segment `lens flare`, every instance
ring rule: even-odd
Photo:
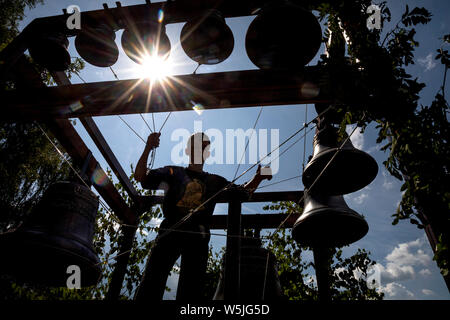
[[[158,14],[158,22],[161,23],[163,22],[164,18],[164,11],[161,9],[159,9]]]
[[[192,100],[191,102],[193,105],[192,109],[199,115],[203,115],[202,114],[205,109],[202,104],[193,102]]]
[[[91,179],[92,182],[96,185],[103,186],[105,185],[107,181],[107,177],[103,170],[100,169],[96,169],[93,173]]]

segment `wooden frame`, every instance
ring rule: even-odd
[[[170,91],[164,90],[159,83],[155,83],[153,98],[146,104],[149,85],[148,81],[128,80],[72,85],[64,73],[58,72],[51,73],[58,87],[46,87],[33,67],[23,55],[27,48],[26,41],[36,26],[49,25],[60,28],[68,15],[36,19],[6,48],[0,54],[0,83],[13,73],[25,86],[12,91],[2,92],[2,118],[10,120],[39,120],[44,122],[72,158],[75,166],[81,167],[90,151],[67,118],[78,117],[135,204],[128,206],[94,157],[90,158],[86,170],[87,176],[102,175],[105,182],[93,185],[113,211],[126,225],[122,226],[123,238],[120,244],[120,250],[107,298],[115,299],[119,296],[136,230],[137,219],[145,203],[157,204],[162,199],[157,197],[140,197],[126,175],[100,131],[91,117],[104,115],[191,110],[193,106],[186,103],[192,100],[203,105],[206,109],[295,104],[321,102],[328,102],[329,98],[323,95],[318,85],[323,72],[317,67],[308,67],[298,72],[254,70],[194,75],[173,76],[167,80]],[[117,22],[116,29],[124,28],[130,16],[146,18],[164,8],[167,23],[186,21],[205,8],[205,4],[220,9],[225,17],[251,15],[264,1],[256,0],[243,2],[194,0],[160,3],[121,7],[120,2],[117,8],[84,12],[81,17],[106,18]],[[227,229],[230,235],[240,235],[242,228],[277,228],[287,216],[280,214],[241,215],[241,203],[288,200],[298,201],[302,196],[302,191],[295,192],[256,193],[249,199],[238,201],[226,195],[218,196],[218,202],[229,202],[229,215],[214,215],[212,229]],[[230,237],[227,246],[235,249],[228,252],[232,265],[227,273],[231,284],[236,283],[239,242]],[[299,214],[292,215],[282,227],[291,227]],[[62,28],[68,36],[74,36],[77,32]],[[163,105],[154,98],[159,96],[163,101]],[[176,98],[184,95],[190,100]]]

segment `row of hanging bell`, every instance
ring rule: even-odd
[[[93,248],[93,241],[95,221],[99,203],[98,197],[87,187],[78,183],[65,181],[52,184],[45,192],[42,198],[26,221],[15,230],[0,234],[0,251],[3,257],[0,266],[0,273],[14,276],[20,282],[38,284],[47,286],[66,287],[69,276],[75,271],[67,268],[74,265],[79,267],[81,287],[94,285],[98,282],[101,272],[100,262]]]
[[[245,42],[246,50],[251,61],[257,66],[263,69],[274,68],[299,68],[307,64],[318,52],[321,42],[321,28],[315,16],[309,11],[288,1],[274,1],[261,8],[257,16],[251,23],[247,32]],[[218,10],[210,9],[204,11],[186,23],[183,27],[181,33],[181,46],[189,57],[200,64],[216,64],[222,62],[230,56],[234,47],[234,37],[223,16]],[[165,31],[165,25],[157,16],[147,21],[129,22],[122,35],[121,44],[128,57],[137,63],[142,63],[144,57],[157,55],[165,59],[169,56],[171,48],[170,42]],[[81,57],[94,66],[103,67],[110,67],[117,61],[119,52],[115,39],[115,28],[104,19],[97,21],[90,21],[83,18],[82,23],[82,28],[75,40],[75,46]],[[50,70],[55,71],[66,70],[70,63],[70,55],[68,51],[69,43],[65,34],[47,29],[38,30],[29,43],[30,53],[34,60]]]
[[[313,143],[314,147],[313,155],[304,170],[302,178],[305,187],[304,200],[304,209],[302,214],[295,223],[292,230],[293,237],[299,244],[312,247],[337,247],[350,244],[357,241],[366,235],[368,231],[368,224],[360,214],[349,208],[342,195],[362,189],[374,180],[378,172],[377,162],[368,154],[355,148],[346,134],[339,140],[338,130],[329,122],[321,120],[317,128]]]
[[[283,299],[282,289],[278,275],[278,271],[274,254],[267,249],[263,248],[259,236],[251,238],[245,236],[241,241],[240,264],[240,273],[239,300],[248,301],[259,301],[264,300],[271,301],[275,301]],[[229,300],[234,297],[225,297],[225,282],[223,272],[221,272],[218,285],[213,300]],[[223,269],[225,268],[226,260],[223,264]]]

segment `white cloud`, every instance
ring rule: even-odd
[[[385,268],[383,265],[379,265],[381,273],[381,282],[384,283],[389,283],[397,280],[398,281],[406,280],[411,279],[415,277],[415,272],[413,267],[409,265],[410,266],[404,266],[398,265],[394,263],[388,263]]]
[[[427,289],[423,289],[422,292],[423,294],[428,296],[430,295],[434,295],[434,292],[431,290]]]
[[[362,193],[362,194],[354,198],[353,200],[355,203],[360,205],[361,204],[368,198],[368,194],[366,193]]]
[[[384,189],[389,190],[390,190],[394,187],[394,183],[392,181],[388,181],[386,179],[383,183],[383,185],[382,185]]]
[[[433,55],[434,54],[430,53],[424,58],[418,58],[418,63],[423,66],[425,67],[425,71],[428,71],[432,69],[436,66],[436,64],[433,60]]]
[[[362,150],[364,146],[364,136],[359,129],[356,129],[351,136],[350,139],[355,148]],[[346,131],[349,135],[350,135],[355,127],[354,125],[349,125],[351,126],[347,126]]]
[[[367,151],[367,153],[372,154],[378,151],[380,151],[381,147],[381,145],[379,144],[375,144],[374,146],[370,147]]]
[[[417,240],[406,243],[402,243],[397,246],[391,253],[386,256],[386,261],[400,265],[422,265],[426,266],[430,263],[432,258],[429,254],[425,253],[422,248],[425,243],[423,238],[418,238]],[[416,251],[415,248],[419,248]]]
[[[385,292],[386,298],[403,299],[414,299],[415,297],[413,293],[404,286],[401,284],[394,282],[392,282],[381,288],[381,291]]]
[[[420,274],[423,276],[429,276],[431,275],[431,271],[428,269],[423,269],[419,271],[419,275]]]
[[[390,190],[394,188],[394,178],[385,170],[383,170],[382,173],[384,182],[383,183],[382,187],[387,190]]]
[[[416,277],[415,267],[422,266],[426,266],[430,264],[432,260],[431,254],[425,251],[431,251],[427,246],[425,238],[421,237],[413,241],[398,244],[385,258],[386,262],[385,266],[377,262],[376,266],[379,273],[379,278],[382,286],[379,289],[384,292],[389,297],[397,299],[409,299],[414,298],[414,294],[403,285],[397,282],[412,279]],[[422,267],[418,274],[422,276],[427,276],[431,275],[431,270]]]

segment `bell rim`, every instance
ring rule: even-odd
[[[0,269],[25,281],[47,285],[51,287],[60,286],[62,279],[50,278],[48,273],[44,272],[44,277],[36,278],[37,271],[46,270],[48,266],[56,267],[49,263],[52,261],[38,259],[38,254],[36,249],[46,248],[47,251],[43,251],[45,257],[55,256],[61,258],[57,261],[70,261],[77,265],[81,268],[82,274],[81,278],[82,286],[85,287],[96,285],[100,279],[102,274],[100,265],[100,261],[93,250],[82,243],[78,241],[76,241],[93,254],[88,258],[75,252],[47,242],[36,242],[36,240],[21,237],[26,233],[22,231],[9,233],[6,237],[0,236],[0,248],[3,248],[2,252],[7,254],[10,263],[3,263]],[[24,264],[28,264],[36,270],[27,275],[22,272],[24,268],[28,270]],[[95,260],[90,258],[95,256]]]
[[[369,225],[364,217],[350,208],[338,208],[342,214],[337,213],[329,208],[318,208],[309,211],[307,215],[302,214],[293,225],[292,230],[292,237],[294,240],[302,245],[312,247],[325,245],[326,246],[339,247],[351,244],[360,240],[369,232]],[[330,234],[329,230],[336,229],[348,225],[349,221],[356,223],[350,231],[359,231],[351,233],[346,230],[338,231],[335,235],[340,234],[347,236],[336,240],[336,238],[328,240],[326,236]],[[312,240],[310,234],[314,232],[314,229],[322,230],[320,240]],[[313,228],[314,223],[323,228]],[[327,221],[328,225],[324,225],[323,221]],[[326,231],[322,231],[324,230],[323,226],[327,226]],[[320,218],[322,221],[318,222],[316,221]],[[302,232],[303,229],[309,232]]]
[[[55,56],[62,57],[58,61],[58,63],[55,63],[55,60],[46,58],[40,51],[42,50],[42,47],[48,47],[44,44],[35,42],[32,42],[28,48],[31,56],[34,61],[39,64],[51,71],[63,71],[67,70],[71,62],[71,56],[66,47],[55,46],[52,50],[57,50],[59,52],[55,52]]]

